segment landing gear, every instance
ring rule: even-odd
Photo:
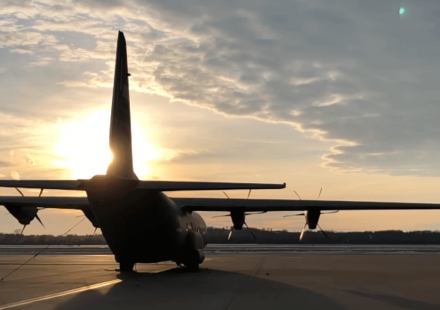
[[[194,271],[192,272],[199,271],[199,263],[190,263],[185,265],[188,269],[190,271]]]
[[[120,272],[133,272],[133,270],[135,263],[127,261],[120,261]]]
[[[194,250],[189,250],[184,253],[184,255],[181,260],[178,261],[178,265],[183,264],[188,270],[193,271],[198,271],[199,269],[199,265],[204,259],[204,254],[203,250],[199,250],[193,249]]]

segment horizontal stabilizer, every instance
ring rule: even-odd
[[[137,189],[153,190],[164,191],[196,191],[219,190],[249,190],[251,189],[255,190],[270,189],[282,189],[286,187],[286,183],[280,184],[273,184],[251,183],[238,183],[216,182],[197,182],[175,181],[140,181]]]
[[[0,180],[0,187],[24,188],[52,189],[63,190],[85,190],[81,186],[83,182],[76,180]]]

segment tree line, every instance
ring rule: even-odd
[[[287,230],[277,231],[273,231],[270,229],[258,229],[252,228],[239,231],[234,231],[229,241],[228,236],[230,232],[230,228],[220,228],[208,227],[208,243],[230,243],[234,244],[246,243],[269,244],[440,244],[440,231],[415,231],[405,232],[400,230],[378,231],[350,232],[336,232],[330,231],[326,232],[329,238],[326,238],[322,232],[318,231],[307,231],[302,241],[299,241],[300,232],[288,232]],[[61,236],[47,235],[21,235],[17,233],[15,234],[0,234],[0,245],[105,245],[106,243],[102,235],[72,235]]]

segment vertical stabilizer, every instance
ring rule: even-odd
[[[119,32],[117,45],[116,58],[114,81],[110,131],[110,138],[109,140],[110,148],[113,154],[113,161],[108,165],[107,174],[108,175],[123,179],[138,179],[133,170],[132,148],[131,127],[130,110],[129,91],[127,57],[126,41],[122,32]]]

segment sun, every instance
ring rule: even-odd
[[[98,111],[88,115],[79,121],[61,122],[59,128],[58,139],[55,144],[54,153],[57,157],[55,164],[69,170],[69,177],[75,179],[90,178],[95,175],[101,174],[105,174],[108,166],[112,159],[112,154],[109,147],[109,137],[110,115],[110,111]],[[135,172],[139,178],[147,178],[150,172],[150,162],[161,159],[162,155],[155,146],[148,142],[145,138],[144,129],[132,123],[133,164]]]

